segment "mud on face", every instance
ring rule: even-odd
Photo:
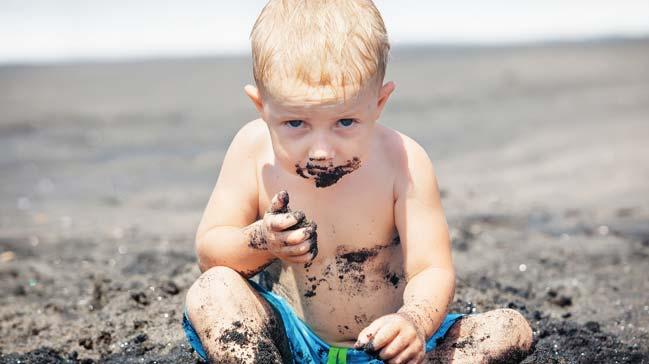
[[[329,166],[322,166],[307,162],[306,166],[302,167],[299,163],[295,163],[296,173],[306,179],[313,178],[315,181],[316,187],[322,188],[330,186],[339,181],[343,176],[352,172],[359,168],[361,165],[361,160],[357,157],[353,157],[353,160],[348,160],[346,164],[335,166],[330,161]]]

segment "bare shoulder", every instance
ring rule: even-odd
[[[229,148],[245,149],[251,152],[256,152],[268,139],[268,131],[265,122],[261,119],[255,119],[244,124],[235,136]]]
[[[211,228],[219,226],[245,226],[255,221],[257,217],[258,192],[257,187],[256,167],[261,148],[268,139],[266,125],[260,118],[246,123],[235,135],[225,155],[217,181],[209,200],[198,228],[197,237],[202,235]]]
[[[429,186],[436,182],[433,166],[431,161],[425,149],[412,138],[396,130],[381,125],[380,132],[386,155],[395,173],[395,187],[394,185],[395,198],[404,193],[411,190],[415,187],[420,187]]]

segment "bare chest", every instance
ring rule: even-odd
[[[387,170],[379,166],[364,166],[344,177],[335,184],[325,188],[316,188],[314,182],[271,165],[265,165],[260,168],[258,176],[259,208],[258,214],[261,218],[267,210],[274,195],[281,190],[286,190],[289,194],[289,208],[293,210],[302,210],[308,219],[316,222],[320,254],[325,256],[335,252],[338,246],[347,245],[351,248],[370,248],[378,244],[389,244],[395,232],[394,217],[393,181]]]
[[[345,176],[335,185],[325,188],[316,188],[313,182],[266,165],[261,168],[258,177],[259,187],[259,215],[263,216],[273,196],[280,190],[288,190],[290,209],[304,211],[307,218],[318,223],[318,255],[310,265],[283,263],[274,291],[287,299],[300,317],[310,324],[317,333],[328,340],[337,342],[352,338],[373,318],[395,310],[399,307],[405,282],[403,274],[403,255],[394,222],[393,180],[388,172],[379,166],[359,169],[353,173]]]

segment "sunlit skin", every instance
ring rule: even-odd
[[[234,139],[227,153],[217,182],[197,232],[197,249],[202,275],[188,292],[187,304],[189,315],[211,358],[217,362],[232,349],[207,338],[236,320],[252,319],[252,325],[263,325],[273,313],[265,302],[245,280],[276,259],[281,260],[282,270],[272,291],[284,298],[316,334],[331,345],[370,349],[388,363],[420,363],[426,360],[465,363],[481,363],[511,349],[528,350],[531,344],[531,328],[520,314],[511,310],[497,310],[471,316],[456,323],[438,349],[425,354],[425,342],[439,327],[453,298],[455,279],[449,235],[432,164],[425,151],[414,140],[377,122],[395,87],[393,81],[381,85],[369,84],[343,102],[312,89],[295,87],[282,100],[262,95],[256,87],[247,84],[245,91],[261,117],[245,125]],[[346,271],[341,264],[341,253],[371,251],[375,252],[362,265],[354,263],[353,269],[362,269],[362,280],[355,271]],[[312,254],[309,227],[285,230],[298,222],[295,211],[317,226],[317,255]],[[319,173],[350,164],[354,167],[344,169],[343,175],[318,184]],[[471,337],[481,338],[457,348],[452,343]],[[249,244],[252,238],[263,244]],[[236,348],[235,352],[245,352],[246,348]],[[289,193],[278,197],[281,190]]]

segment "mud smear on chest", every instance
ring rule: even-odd
[[[388,263],[376,264],[375,259],[383,250],[400,244],[400,240],[397,235],[389,244],[377,245],[371,248],[364,248],[357,250],[352,250],[344,245],[337,246],[334,262],[324,266],[320,275],[308,275],[310,265],[305,265],[307,286],[304,296],[308,298],[315,296],[318,288],[323,283],[327,283],[329,290],[333,289],[331,284],[336,280],[336,286],[342,287],[341,291],[348,295],[355,296],[368,289],[377,290],[388,286],[396,289],[402,284],[404,277],[402,270],[392,271]],[[369,281],[366,273],[371,273],[369,277],[374,278],[377,270],[382,280],[371,279],[372,287],[367,286]]]
[[[331,163],[327,166],[321,166],[308,162],[303,168],[299,163],[295,163],[296,173],[306,179],[313,178],[315,182],[316,187],[321,188],[330,186],[338,182],[343,176],[352,172],[359,168],[361,165],[361,160],[357,157],[352,157],[354,159],[348,160],[346,164],[335,166]]]

